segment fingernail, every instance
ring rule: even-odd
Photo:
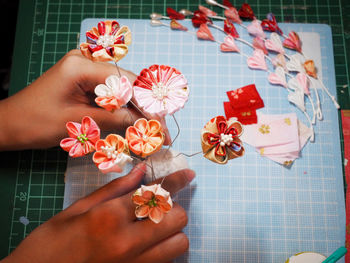
[[[187,180],[189,181],[187,182],[190,182],[195,178],[196,174],[193,170],[187,170],[185,175]]]

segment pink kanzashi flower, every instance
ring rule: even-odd
[[[61,140],[60,145],[63,150],[69,152],[69,156],[74,158],[83,156],[95,150],[95,144],[100,138],[100,130],[96,123],[91,117],[85,116],[82,120],[81,124],[74,122],[67,122],[66,125],[69,137]]]
[[[95,100],[96,104],[104,108],[108,111],[113,111],[128,103],[132,96],[132,87],[127,77],[123,76],[119,77],[115,75],[111,75],[105,81],[106,85],[102,84],[97,85],[95,89],[95,94],[98,96]]]
[[[170,193],[163,189],[160,184],[155,184],[150,186],[146,186],[142,185],[134,194],[132,198],[133,202],[137,205],[135,212],[136,217],[140,219],[148,217],[155,223],[157,224],[163,220],[164,214],[169,212],[173,205],[172,200],[170,196]]]
[[[177,111],[182,108],[188,99],[189,94],[188,83],[184,75],[176,69],[165,65],[152,65],[147,69],[143,69],[137,78],[134,83],[134,97],[139,107],[145,112],[152,115],[154,114],[162,117],[168,114],[172,115]]]

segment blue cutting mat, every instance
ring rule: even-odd
[[[315,143],[308,143],[297,160],[289,170],[257,154],[253,148],[247,145],[245,157],[230,161],[227,165],[221,166],[208,161],[200,155],[188,159],[189,166],[196,171],[197,177],[194,182],[177,196],[177,200],[188,211],[189,223],[185,230],[190,240],[190,252],[177,261],[202,262],[283,262],[291,255],[302,251],[313,251],[328,255],[345,242],[345,209],[337,112],[328,98],[321,92],[321,99],[324,116],[324,120],[315,126]],[[190,90],[190,98],[184,109],[175,114],[181,128],[181,133],[174,145],[174,149],[190,154],[201,150],[200,139],[200,130],[212,117],[224,114],[222,102],[227,100],[225,92],[254,82],[266,106],[261,112],[271,114],[295,112],[306,125],[306,119],[296,108],[288,103],[286,89],[268,84],[266,72],[249,70],[246,64],[246,58],[237,54],[224,54],[220,52],[217,43],[197,40],[194,36],[183,32],[172,31],[165,27],[151,27],[148,20],[135,20],[119,19],[120,24],[129,26],[133,34],[133,43],[130,47],[128,55],[120,62],[120,66],[132,70],[137,74],[144,68],[154,64],[166,64],[177,68],[188,78]],[[330,91],[335,94],[335,77],[331,31],[330,26],[317,24],[279,24],[286,33],[293,30],[315,38],[315,44],[320,43],[321,55],[318,66],[322,71],[323,81]],[[98,24],[99,19],[87,19],[82,22],[81,31],[81,41],[85,41],[85,31]],[[236,27],[242,39],[253,40],[243,28]],[[245,54],[252,54],[252,49],[240,43],[236,43]],[[222,41],[225,34],[214,29],[211,30],[215,38]],[[176,133],[175,123],[169,117],[168,125],[172,134]],[[192,30],[190,22],[184,20],[183,24]],[[65,200],[72,194],[66,190]],[[312,107],[307,102],[308,113]],[[221,21],[215,24],[222,26]]]

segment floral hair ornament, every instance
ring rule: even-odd
[[[129,102],[132,96],[132,87],[127,77],[123,76],[119,77],[115,75],[111,75],[106,78],[105,84],[101,84],[97,85],[95,89],[95,94],[98,96],[95,99],[96,104],[104,108],[108,111],[112,112],[117,109],[120,109],[121,107]]]
[[[210,160],[219,164],[226,164],[228,160],[240,157],[244,154],[244,149],[241,142],[239,138],[243,131],[243,126],[234,118],[229,119],[231,120],[226,120],[226,118],[222,116],[217,116],[208,122],[202,130],[201,133],[201,138],[202,150],[205,158]]]
[[[142,70],[140,74],[134,82],[134,97],[139,107],[145,112],[152,115],[157,115],[162,117],[168,114],[172,115],[177,111],[182,108],[188,99],[189,94],[188,83],[184,75],[176,69],[172,67],[164,65],[153,65],[148,68]]]
[[[100,21],[97,26],[86,32],[86,36],[87,42],[81,44],[80,49],[83,55],[90,59],[94,61],[114,61],[116,62],[123,58],[128,52],[128,47],[131,43],[131,33],[128,27],[124,26],[120,27],[119,23],[116,21],[106,20],[108,21]]]
[[[117,173],[122,172],[124,167],[127,163],[132,162],[132,158],[129,155],[128,143],[124,138],[119,135],[113,134],[109,134],[105,139],[101,139],[97,141],[95,147],[96,147],[96,151],[93,156],[93,161],[98,168],[102,173],[117,172]]]
[[[152,221],[157,224],[163,220],[164,214],[168,213],[171,209],[173,205],[172,200],[170,196],[170,193],[163,189],[160,184],[155,184],[148,186],[143,185],[132,195],[132,200],[137,206],[135,210],[135,214],[138,219],[148,218]]]
[[[159,121],[155,120],[148,120],[141,118],[136,121],[133,126],[129,126],[126,131],[125,137],[128,142],[129,149],[134,153],[144,158],[160,150],[164,142],[165,135],[162,130],[162,127]]]
[[[263,30],[267,31],[274,32],[278,33],[279,35],[283,35],[283,33],[281,29],[279,28],[275,17],[274,14],[270,13],[267,14],[267,19],[264,19],[261,23],[261,27],[262,25]]]
[[[69,137],[62,140],[61,139],[60,146],[65,151],[69,152],[69,156],[74,158],[83,156],[92,152],[95,150],[95,144],[100,138],[100,130],[95,121],[89,116],[84,116],[81,123],[82,124],[74,122],[67,122],[66,126]]]

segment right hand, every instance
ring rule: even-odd
[[[189,242],[187,236],[181,231],[187,224],[187,216],[185,210],[179,205],[175,203],[173,207],[160,223],[156,224],[148,219],[140,221],[136,220],[135,212],[135,206],[132,202],[131,197],[141,181],[145,171],[145,164],[139,164],[126,176],[116,179],[88,196],[78,201],[37,228],[27,237],[20,244],[8,257],[4,259],[2,263],[13,262],[57,263],[66,262],[84,263],[91,262],[111,262],[126,263],[141,262],[145,263],[168,262],[182,254],[189,248]],[[164,181],[163,188],[173,194],[185,187],[195,176],[193,171],[185,169],[169,175]]]

